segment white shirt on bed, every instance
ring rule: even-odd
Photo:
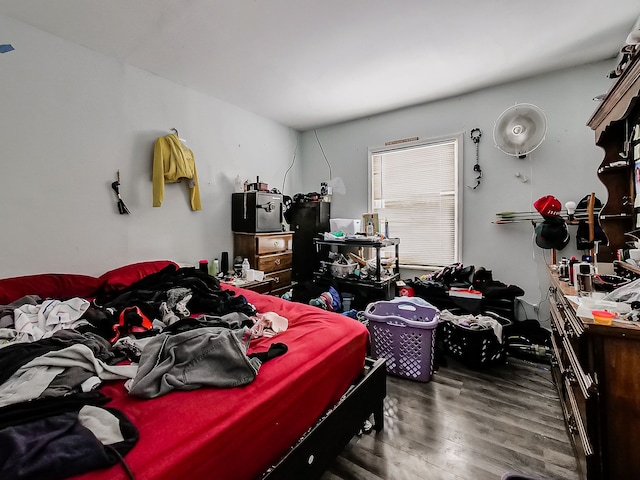
[[[26,304],[14,310],[14,323],[17,334],[16,341],[29,342],[38,340],[49,337],[56,331],[68,328],[74,328],[85,320],[79,320],[90,305],[89,301],[76,297],[65,301],[55,300],[46,300],[37,305],[32,305]]]

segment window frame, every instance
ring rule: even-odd
[[[464,133],[460,132],[451,134],[421,139],[415,141],[389,144],[382,146],[368,148],[367,168],[368,172],[367,180],[368,212],[374,212],[373,199],[373,156],[403,150],[423,147],[435,144],[455,141],[456,157],[454,163],[454,180],[455,198],[454,207],[455,211],[454,216],[455,233],[454,238],[454,263],[462,261],[463,215],[463,172],[462,168],[464,156],[463,148]],[[446,265],[418,265],[402,263],[402,243],[400,243],[400,268],[421,270],[441,268]]]

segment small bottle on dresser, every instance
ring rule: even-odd
[[[250,268],[250,264],[248,258],[244,258],[243,262],[242,263],[242,278],[245,279],[247,278],[247,273]]]
[[[217,258],[214,258],[210,268],[210,274],[215,277],[216,276],[218,275],[219,271],[219,262]]]

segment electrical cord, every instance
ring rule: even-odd
[[[329,179],[332,179],[332,173],[331,166],[325,153],[321,143],[318,137],[317,131],[318,130],[314,129],[314,133],[318,144],[320,148],[326,162],[328,166],[329,172]]]
[[[294,165],[297,153],[298,146],[298,142],[296,139],[296,145],[293,154],[292,161],[290,165],[286,171],[283,178],[282,188],[282,192],[286,191],[285,190],[285,187],[286,177],[288,173]]]

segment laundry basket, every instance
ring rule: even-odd
[[[498,340],[493,329],[489,327],[475,329],[444,319],[439,326],[439,338],[443,345],[445,352],[460,361],[471,369],[481,369],[505,362],[507,358],[507,347],[506,342]],[[504,338],[504,330],[510,326],[512,322],[505,318],[492,312],[486,312],[481,315],[492,317],[501,324]]]
[[[439,316],[439,310],[432,306],[419,305],[409,301],[378,301],[368,305],[364,313],[369,322],[368,326],[371,339],[371,353],[374,358],[384,358],[386,362],[386,369],[388,373],[413,380],[427,382],[431,379],[433,372],[433,346],[435,342],[435,334]]]

